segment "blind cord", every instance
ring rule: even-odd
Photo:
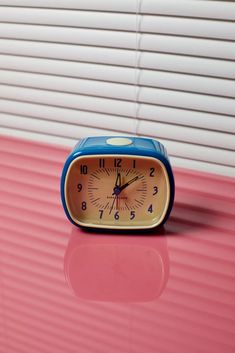
[[[139,133],[139,129],[140,121],[139,116],[140,106],[139,102],[140,88],[140,55],[141,57],[140,50],[139,51],[140,47],[141,36],[140,32],[141,28],[141,10],[142,0],[136,0],[136,35],[135,56],[135,118],[136,122],[135,133],[138,137]]]

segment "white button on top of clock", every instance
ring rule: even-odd
[[[131,139],[127,138],[117,137],[113,137],[115,138],[110,138],[106,140],[106,143],[110,145],[119,146],[124,146],[132,144],[134,142]]]

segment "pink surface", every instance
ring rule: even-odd
[[[229,178],[175,169],[176,183],[176,197],[174,209],[166,226],[151,236],[146,234],[127,236],[83,233],[68,222],[61,207],[59,191],[60,173],[69,149],[18,140],[1,136],[0,142],[0,353],[7,353],[76,353],[202,353],[231,353],[235,351],[235,217],[235,181]]]

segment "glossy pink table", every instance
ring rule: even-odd
[[[71,225],[66,219],[60,203],[59,185],[61,169],[68,152],[67,148],[56,147],[0,136],[0,334],[0,353],[170,353],[235,353],[235,206],[235,181],[228,178],[175,169],[176,185],[176,198],[172,216],[164,228],[152,235],[109,235],[85,233]]]

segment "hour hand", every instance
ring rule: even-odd
[[[118,171],[117,174],[117,175],[115,183],[115,187],[120,187],[121,185],[121,175]]]
[[[113,190],[113,194],[111,195],[118,195],[120,193],[121,179],[121,175],[118,171],[117,174],[117,175],[114,188]]]

